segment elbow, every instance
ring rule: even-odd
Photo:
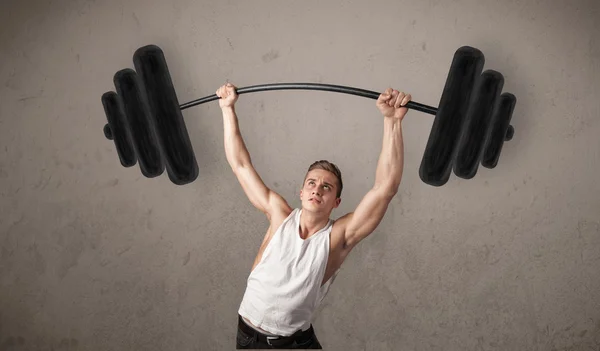
[[[238,170],[241,169],[241,163],[236,160],[230,159],[228,159],[228,162],[232,171],[237,174]]]
[[[388,198],[393,198],[398,192],[398,186],[394,186],[396,187],[392,187],[388,189],[387,189],[386,193]]]
[[[383,193],[385,197],[390,199],[392,198],[398,193],[399,189],[399,182],[391,182],[387,183],[375,184],[374,188],[373,189],[378,192]]]
[[[228,162],[233,171],[235,172],[240,169],[246,168],[250,166],[252,166],[251,160],[248,154],[246,152],[245,156],[244,154],[228,154],[227,157]]]
[[[241,160],[237,160],[234,162],[230,162],[230,166],[231,166],[233,172],[237,175],[240,171],[248,168],[251,164],[248,160],[248,162]]]

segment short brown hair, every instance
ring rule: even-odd
[[[343,187],[342,177],[341,172],[338,167],[334,164],[326,160],[320,160],[311,164],[308,169],[305,179],[309,172],[315,169],[320,169],[328,171],[332,173],[337,177],[338,181],[338,187],[336,196],[338,199],[341,195]]]

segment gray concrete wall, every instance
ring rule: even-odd
[[[432,187],[419,180],[418,170],[434,117],[411,110],[404,121],[405,171],[401,187],[380,227],[351,253],[315,321],[316,332],[326,350],[598,350],[600,346],[600,118],[600,7],[597,1],[259,1],[3,1],[0,19],[0,350],[234,350],[237,312],[249,271],[269,222],[250,204],[229,168],[224,154],[221,113],[216,102],[183,111],[201,171],[197,182],[177,187],[166,178],[145,179],[137,166],[127,170],[119,164],[114,144],[102,136],[105,117],[99,97],[113,88],[112,77],[117,70],[132,66],[132,53],[149,42],[164,48],[180,102],[212,94],[226,79],[240,86],[274,82],[317,82],[346,85],[381,91],[389,86],[412,93],[414,101],[437,106],[454,51],[462,45],[476,46],[486,54],[486,67],[505,74],[504,90],[516,94],[515,139],[505,144],[497,169],[481,168],[471,181],[453,177],[444,187]],[[298,192],[308,164],[326,158],[340,166],[346,186],[335,219],[353,209],[373,183],[382,134],[382,118],[372,100],[347,95],[308,91],[279,91],[242,95],[237,105],[242,131],[256,167],[266,183],[296,207],[300,205]]]

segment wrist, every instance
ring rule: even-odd
[[[385,116],[384,117],[384,123],[392,124],[396,124],[401,125],[403,119],[392,116],[391,117]]]
[[[221,107],[222,112],[235,112],[235,108],[232,104],[232,106],[227,106]]]

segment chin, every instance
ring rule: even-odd
[[[320,206],[315,206],[310,202],[306,202],[308,203],[303,204],[303,206],[302,206],[304,210],[309,211],[315,212],[316,211],[321,211],[323,208]]]

